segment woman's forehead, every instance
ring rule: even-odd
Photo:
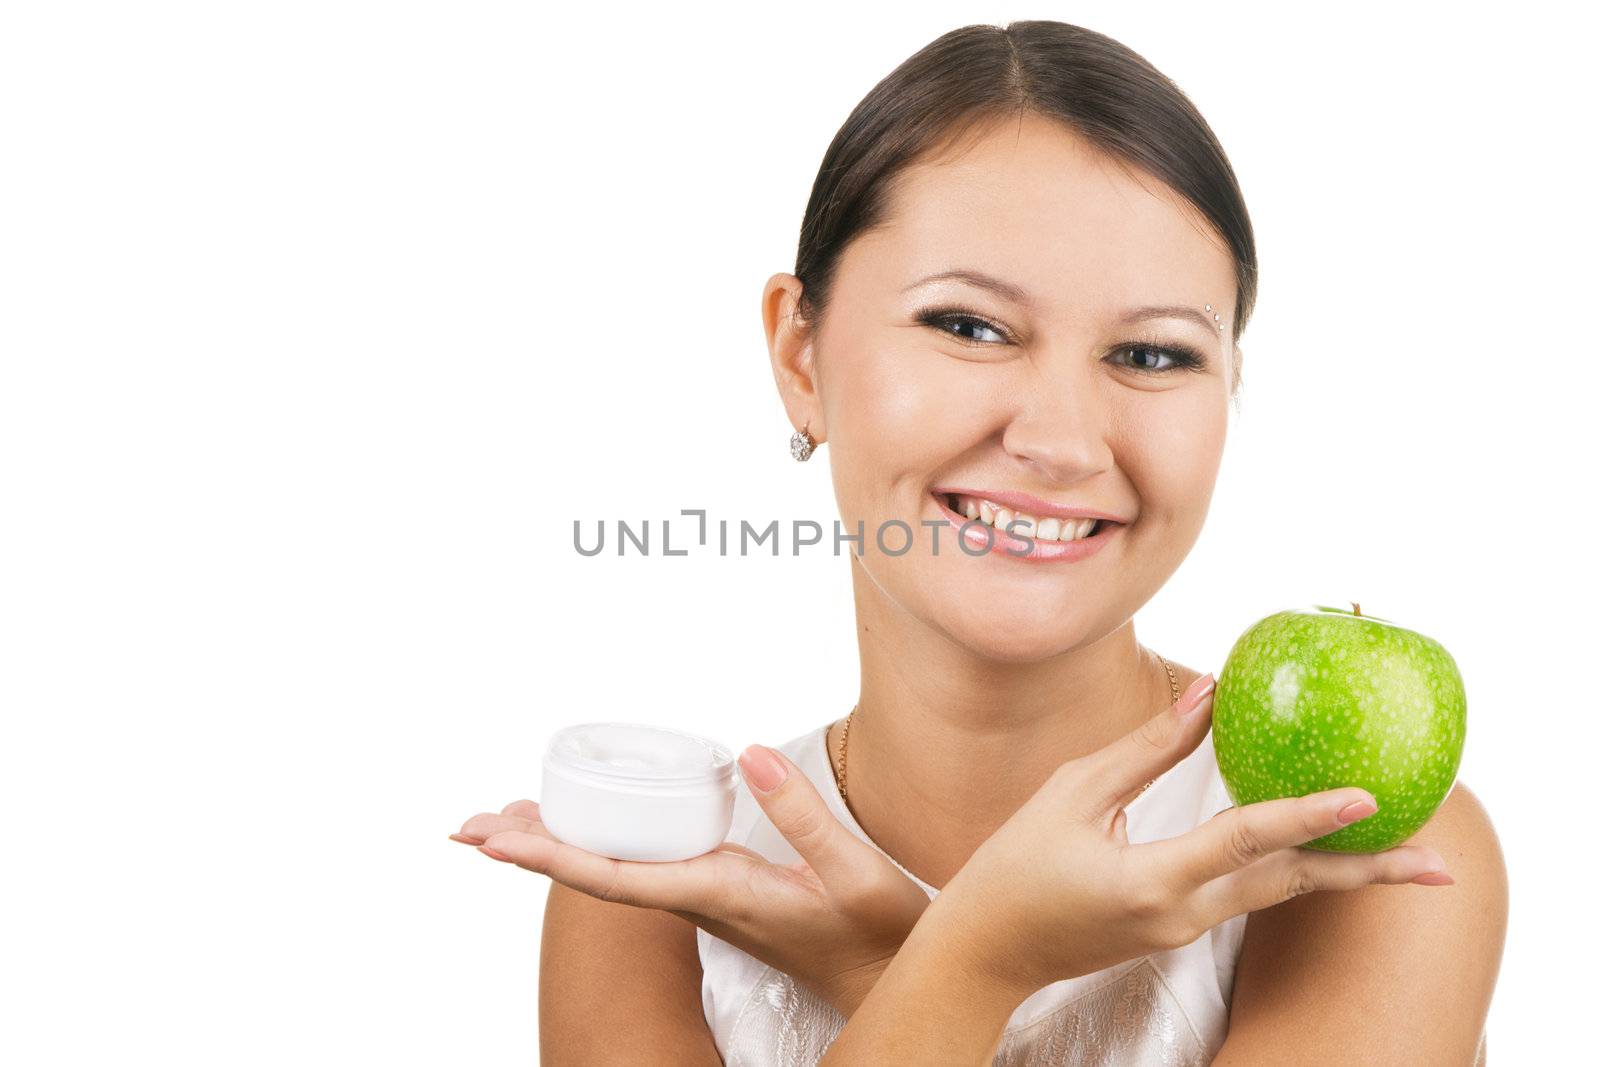
[[[1112,158],[1060,123],[1032,116],[991,126],[954,147],[904,168],[889,187],[880,226],[858,238],[844,258],[883,284],[904,284],[942,270],[965,266],[1007,279],[1045,298],[1091,287],[1111,299],[1194,299],[1231,309],[1235,285],[1231,258],[1224,243],[1196,208],[1155,178]]]

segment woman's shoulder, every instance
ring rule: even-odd
[[[1508,892],[1506,868],[1499,840],[1483,803],[1459,780],[1433,817],[1405,843],[1426,845],[1442,855],[1455,882],[1448,886],[1375,885],[1352,891],[1302,894],[1251,914],[1248,935],[1238,963],[1230,1046],[1243,1052],[1269,1046],[1283,1036],[1275,1020],[1291,1016],[1301,1021],[1299,1036],[1316,1041],[1330,1036],[1336,1019],[1358,1018],[1366,1011],[1371,988],[1385,988],[1399,1016],[1433,1020],[1428,1041],[1448,1041],[1465,1034],[1469,1046],[1477,1040],[1501,960],[1507,924]],[[1341,1029],[1341,1041],[1356,1040],[1370,1062],[1386,1062],[1406,1049],[1417,1054],[1417,1034],[1371,1026],[1355,1034]],[[1451,1048],[1429,1045],[1429,1062],[1469,1062],[1471,1047]],[[1345,976],[1335,985],[1324,980],[1329,967]],[[1319,967],[1306,967],[1306,960],[1321,960]]]
[[[798,763],[803,758],[814,764],[817,753],[825,754],[824,740],[826,732],[833,724],[832,720],[813,727],[781,744],[773,746]],[[808,772],[815,768],[807,767]]]
[[[767,746],[782,752],[786,756],[820,788],[826,782],[832,780],[833,768],[827,750],[827,732],[834,722],[830,721],[812,727],[782,743]]]
[[[1127,827],[1130,844],[1160,840],[1184,834],[1233,804],[1217,764],[1211,734],[1209,730],[1194,750],[1156,779],[1144,792],[1126,805]]]
[[[768,746],[782,752],[821,790],[831,784],[832,769],[826,751],[826,732],[832,724],[831,721],[811,728],[780,744]],[[740,774],[736,789],[730,830],[725,840],[762,851],[758,845],[752,843],[751,835],[765,814],[744,783]]]

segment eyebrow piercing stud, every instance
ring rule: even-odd
[[[1208,312],[1211,312],[1216,327],[1220,332],[1221,326],[1221,321],[1220,314],[1214,311],[1211,304],[1206,304],[1204,309]]]

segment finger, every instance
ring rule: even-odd
[[[488,813],[480,813],[467,820],[459,832],[460,836],[473,838],[480,842],[486,839],[492,834],[506,830],[517,830],[540,833],[548,836],[548,832],[540,822],[517,816]]]
[[[519,816],[530,820],[539,818],[539,804],[531,800],[522,799],[511,802],[502,809],[502,814]]]
[[[878,853],[846,828],[834,815],[807,775],[781,752],[761,745],[750,745],[740,754],[739,763],[746,785],[773,825],[806,861],[824,884],[839,884],[838,880],[859,873],[865,853],[872,853],[870,858],[881,858]]]
[[[729,841],[725,841],[716,847],[713,851],[726,852],[746,856],[763,862],[767,862],[764,856],[749,847]]]
[[[1089,799],[1098,815],[1109,812],[1122,803],[1123,799],[1174,766],[1197,747],[1208,731],[1215,679],[1208,673],[1195,681],[1176,703],[1148,720],[1135,730],[1099,750],[1073,762],[1091,792]]]
[[[705,857],[665,862],[625,861],[600,856],[540,833],[506,830],[489,835],[482,847],[505,856],[508,861],[604,901],[669,910],[681,910],[703,915],[714,913],[721,889],[715,862],[705,862]]]
[[[1333,853],[1295,847],[1280,851],[1248,867],[1220,877],[1200,888],[1192,898],[1211,927],[1233,916],[1269,907],[1298,895],[1319,890],[1351,890],[1374,884],[1405,884],[1421,876],[1444,871],[1445,863],[1435,850],[1422,845],[1405,845],[1370,854]]]
[[[1376,811],[1376,804],[1368,791],[1353,786],[1300,796],[1268,800],[1224,810],[1185,834],[1153,843],[1161,861],[1169,863],[1178,884],[1194,886],[1247,866],[1283,849],[1300,845],[1338,830]]]

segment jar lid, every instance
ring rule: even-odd
[[[621,722],[599,722],[571,725],[552,735],[544,760],[546,767],[553,766],[638,786],[725,782],[733,777],[734,755],[727,747],[700,736],[665,727]]]

